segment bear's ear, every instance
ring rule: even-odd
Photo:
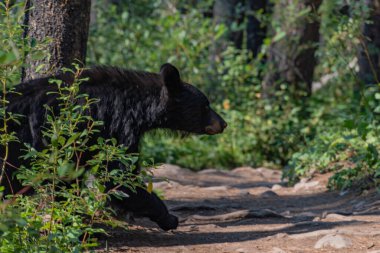
[[[178,69],[174,66],[168,63],[166,63],[162,65],[160,69],[160,73],[163,79],[165,85],[168,89],[170,91],[175,91],[179,89],[181,85],[181,81],[180,76]]]

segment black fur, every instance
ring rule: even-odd
[[[96,120],[100,120],[104,122],[98,134],[104,138],[116,138],[119,144],[126,144],[130,153],[137,153],[140,139],[144,133],[152,129],[163,128],[184,132],[203,134],[208,133],[206,128],[212,126],[212,134],[222,132],[226,125],[222,118],[211,109],[208,100],[204,94],[190,84],[182,82],[178,70],[170,64],[164,64],[159,74],[126,70],[112,67],[95,67],[82,72],[81,78],[89,78],[80,85],[80,93],[86,93],[92,98],[96,98],[100,101],[93,105],[89,113]],[[54,94],[47,94],[57,90],[56,84],[50,84],[48,80],[53,77],[47,77],[20,84],[16,87],[16,93],[8,95],[9,105],[6,111],[23,115],[20,125],[11,123],[8,130],[16,132],[22,143],[29,143],[37,149],[43,148],[47,142],[42,138],[41,129],[44,124],[47,113],[44,104],[57,109],[59,103]],[[123,189],[130,197],[124,201],[115,199],[111,201],[127,210],[139,213],[157,222],[160,227],[165,230],[177,228],[178,219],[169,213],[163,202],[154,193],[150,194],[141,188],[135,193],[125,188]],[[22,145],[18,143],[11,143],[8,162],[17,168],[21,165],[19,157],[21,153]],[[6,194],[15,194],[21,189],[21,185],[16,180],[12,180],[11,187],[6,187]],[[72,74],[61,74],[52,78],[64,80],[69,85],[73,80]],[[7,166],[6,174],[8,179],[13,179],[14,168]]]

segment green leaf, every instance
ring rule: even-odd
[[[64,145],[66,140],[63,136],[59,136],[58,141],[58,142],[62,147]]]
[[[36,69],[36,71],[37,73],[41,71],[42,69],[43,68],[47,65],[45,64],[39,64]]]
[[[0,64],[4,65],[9,64],[13,62],[18,59],[17,58],[16,55],[12,52],[8,52],[0,51]]]
[[[71,162],[65,161],[60,165],[59,165],[57,169],[58,175],[60,177],[65,177],[70,175],[70,172],[72,172],[74,168],[75,164]]]
[[[77,138],[82,134],[80,133],[76,133],[70,137],[67,141],[65,145],[62,147],[65,148],[69,146],[77,140]]]
[[[372,145],[374,144],[369,144],[367,148],[367,149],[372,155],[373,159],[377,159],[379,154],[377,149],[376,146]]]
[[[31,55],[31,59],[35,61],[37,60],[41,60],[45,58],[46,57],[46,53],[43,51],[36,51]]]
[[[345,120],[343,124],[344,126],[345,127],[349,129],[354,129],[355,125],[355,122],[354,121],[350,119],[351,120]]]
[[[119,199],[128,198],[129,196],[128,194],[122,191],[117,190],[113,190],[115,191],[112,191],[113,195]]]
[[[281,31],[277,33],[272,40],[272,42],[276,42],[282,39],[286,36],[286,32],[282,31]]]
[[[83,168],[79,168],[78,170],[74,170],[71,174],[70,172],[70,175],[67,176],[69,176],[71,180],[75,179],[79,177],[85,172],[85,168],[81,167]]]
[[[37,40],[35,38],[31,38],[30,45],[31,48],[34,48],[37,44]]]
[[[53,134],[51,137],[51,143],[53,147],[58,147],[59,142],[58,144],[58,138],[57,134]]]
[[[132,164],[136,164],[138,161],[139,157],[137,156],[133,156],[131,157],[130,157]]]

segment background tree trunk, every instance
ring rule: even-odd
[[[213,7],[213,18],[215,24],[224,24],[227,29],[227,33],[224,37],[219,39],[214,42],[214,48],[212,54],[212,60],[213,64],[221,61],[221,54],[227,47],[228,43],[232,43],[236,48],[241,49],[243,41],[243,29],[234,30],[234,25],[239,26],[243,22],[244,18],[243,7],[244,9],[244,2],[241,0],[216,0]]]
[[[372,22],[366,22],[363,26],[362,31],[363,37],[361,41],[362,47],[358,57],[359,69],[359,76],[362,81],[366,84],[370,84],[379,83],[380,73],[380,8],[380,0],[367,0],[366,2],[368,7],[371,9],[369,19]]]
[[[268,0],[248,0],[248,4],[247,23],[247,49],[252,53],[253,57],[257,57],[264,40],[266,36],[267,30],[265,26],[256,18],[255,13],[262,10],[265,14],[268,6]]]
[[[319,31],[320,23],[317,17],[317,11],[323,0],[301,0],[297,1],[291,0],[280,0],[275,4],[273,18],[275,23],[283,34],[283,36],[278,35],[277,41],[273,41],[268,52],[268,71],[263,82],[263,92],[264,97],[270,97],[274,90],[279,89],[278,84],[282,83],[286,83],[293,86],[294,90],[298,92],[303,92],[310,96],[314,69],[317,63],[315,55],[317,47],[316,45],[319,41]],[[310,8],[310,13],[300,16],[296,16],[307,8]],[[293,9],[288,7],[292,4],[294,5],[294,13],[289,13],[288,9],[291,10]]]
[[[88,38],[90,15],[91,0],[34,0],[28,0],[27,6],[30,7],[25,16],[25,35],[32,44],[33,39],[38,43],[43,41],[47,38],[52,38],[48,45],[48,55],[41,60],[33,60],[31,56],[27,56],[26,66],[23,70],[22,77],[23,81],[55,73],[62,67],[69,67],[76,59],[83,63],[85,62],[87,38]],[[36,70],[39,65],[43,65],[40,69],[42,73],[36,73]]]

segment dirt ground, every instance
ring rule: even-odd
[[[261,252],[266,253],[311,252],[380,253],[380,194],[373,191],[359,193],[347,192],[329,192],[325,186],[330,175],[318,175],[308,180],[303,180],[293,187],[287,187],[281,183],[281,172],[264,168],[253,169],[247,167],[237,168],[231,171],[206,170],[196,173],[171,165],[165,165],[155,171],[156,181],[154,187],[163,192],[169,209],[180,218],[181,223],[177,230],[168,232],[161,231],[148,220],[140,219],[130,226],[130,230],[114,229],[109,230],[109,236],[102,239],[102,249],[98,252],[133,252],[166,253],[178,252],[211,253],[216,252],[225,253],[229,252],[242,253]],[[161,179],[166,177],[170,182]]]

